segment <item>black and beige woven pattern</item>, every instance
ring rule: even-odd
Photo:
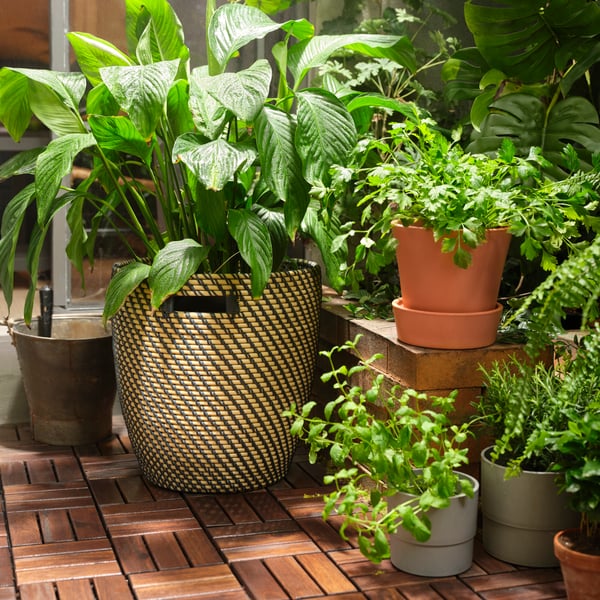
[[[293,401],[300,405],[309,397],[317,353],[321,290],[320,271],[316,264],[300,261],[287,270],[273,273],[263,295],[257,299],[251,297],[249,276],[242,274],[197,274],[179,294],[186,297],[234,298],[238,312],[164,312],[151,310],[148,286],[142,285],[132,294],[112,321],[118,384],[124,419],[144,476],[156,485],[181,491],[211,493],[249,491],[270,485],[285,476],[295,448],[294,440],[289,433],[290,423],[280,415]]]

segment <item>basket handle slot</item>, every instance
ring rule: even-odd
[[[232,295],[217,296],[211,295],[174,295],[167,299],[161,307],[162,313],[169,314],[176,312],[220,314],[218,313],[231,314],[239,314],[239,305],[236,296]]]

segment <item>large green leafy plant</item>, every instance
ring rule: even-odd
[[[431,523],[427,514],[428,510],[448,507],[452,496],[461,493],[473,496],[472,484],[454,470],[468,463],[466,443],[470,424],[452,424],[449,417],[454,409],[455,392],[446,397],[429,397],[425,394],[395,386],[391,387],[382,374],[377,372],[372,363],[382,355],[362,358],[356,349],[360,337],[322,353],[329,360],[330,370],[322,376],[323,381],[331,383],[339,396],[324,407],[324,417],[315,415],[315,402],[306,403],[300,410],[295,405],[285,414],[294,419],[291,432],[309,444],[309,460],[315,462],[320,452],[327,452],[335,468],[333,474],[326,476],[324,482],[334,486],[334,490],[325,496],[324,519],[335,513],[343,518],[340,535],[346,539],[349,531],[357,532],[360,551],[374,563],[390,556],[388,536],[402,526],[421,542],[428,540],[431,535]],[[359,363],[353,366],[339,365],[338,353],[351,352],[360,357]],[[397,492],[407,492],[415,497],[393,506],[387,499]]]
[[[521,154],[526,154],[531,146],[539,146],[546,158],[562,168],[566,167],[562,150],[565,144],[570,143],[577,148],[584,166],[589,164],[591,155],[600,151],[600,138],[598,92],[598,66],[600,62],[600,3],[593,0],[467,0],[464,5],[465,20],[473,35],[476,47],[460,50],[444,65],[443,76],[446,82],[446,95],[451,100],[470,100],[471,104],[470,119],[476,130],[470,149],[477,152],[495,151],[505,137],[511,138]]]
[[[9,307],[12,301],[14,263],[17,241],[27,206],[34,204],[37,216],[26,259],[32,278],[25,309],[26,320],[31,317],[40,251],[54,217],[65,207],[71,236],[66,253],[80,271],[85,257],[92,259],[98,228],[110,226],[121,236],[133,260],[112,279],[107,291],[104,315],[109,318],[138,284],[147,278],[155,308],[184,285],[189,276],[197,271],[251,271],[253,295],[260,296],[272,270],[280,268],[289,242],[300,230],[314,238],[323,253],[330,278],[335,284],[338,260],[329,250],[329,232],[322,227],[318,205],[311,204],[311,186],[327,183],[331,164],[343,163],[355,144],[356,130],[352,115],[342,101],[326,89],[302,86],[311,70],[344,46],[369,56],[385,56],[410,65],[414,63],[410,41],[396,36],[315,36],[313,26],[304,19],[277,23],[258,8],[230,2],[216,8],[216,0],[207,1],[206,24],[207,65],[191,69],[181,23],[167,0],[126,0],[128,55],[107,41],[85,33],[67,34],[82,73],[7,68],[0,70],[0,120],[14,139],[20,140],[35,115],[55,136],[46,147],[21,153],[0,168],[0,178],[32,173],[36,180],[13,198],[5,209],[0,239],[0,282]],[[274,32],[282,32],[283,40],[273,45],[273,64],[263,58],[236,72],[232,60],[243,47]],[[92,173],[75,187],[62,185],[74,165],[85,154]]]

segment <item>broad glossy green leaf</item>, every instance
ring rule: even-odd
[[[234,180],[236,173],[248,169],[256,158],[256,150],[251,145],[243,144],[234,145],[220,139],[206,143],[202,137],[191,133],[182,135],[176,141],[173,147],[173,160],[183,162],[206,188],[217,191],[222,190],[227,183]]]
[[[35,185],[37,200],[37,222],[44,227],[49,221],[53,211],[53,207],[63,179],[71,172],[75,157],[84,149],[93,146],[96,142],[94,136],[88,132],[84,134],[71,134],[52,140],[44,151],[37,158]]]
[[[268,14],[273,14],[285,10],[291,6],[293,0],[246,0],[245,4],[249,6],[255,7],[259,9]]]
[[[470,100],[476,97],[480,92],[479,83],[485,72],[489,70],[489,66],[477,48],[463,48],[454,53],[452,57],[445,62],[442,68],[441,75],[444,85],[443,93],[445,98],[451,102],[463,100]]]
[[[189,105],[189,93],[187,81],[182,80],[178,80],[171,88],[167,100],[167,113],[173,137],[177,137],[194,129],[194,123]]]
[[[19,141],[29,126],[31,120],[32,114],[29,102],[29,86],[27,78],[19,73],[7,68],[3,68],[0,72],[0,120],[6,128],[9,134],[15,141]]]
[[[151,289],[151,303],[153,308],[158,309],[169,296],[178,292],[185,284],[193,273],[197,271],[200,265],[206,258],[210,248],[202,245],[195,240],[185,239],[170,242],[156,254],[148,276],[148,282]]]
[[[332,94],[323,90],[309,88],[298,93],[297,127],[295,137],[295,145],[303,163],[304,178],[312,185],[327,184],[329,180],[329,171],[332,165],[336,164],[345,165],[349,156],[356,144],[357,132],[351,116],[343,104]]]
[[[190,96],[189,105],[192,115],[194,123],[199,133],[212,140],[217,138],[222,134],[230,115],[223,105],[214,97],[208,93],[207,88],[206,80],[209,79],[207,67],[201,67],[193,70],[190,79]]]
[[[0,182],[16,175],[33,175],[35,172],[37,158],[44,148],[40,147],[18,153],[12,156],[0,166]]]
[[[512,139],[519,154],[526,156],[532,146],[541,147],[544,156],[554,164],[563,164],[564,160],[563,150],[566,144],[571,143],[577,148],[581,159],[588,164],[590,154],[600,151],[600,133],[598,114],[589,101],[578,97],[571,97],[557,103],[552,109],[546,123],[546,108],[543,102],[537,98],[528,94],[511,94],[500,98],[491,105],[490,113],[482,123],[480,132],[475,134],[472,142],[467,149],[471,152],[494,152],[499,148],[504,138]]]
[[[268,97],[272,73],[271,68],[267,60],[261,58],[246,69],[233,73],[223,73],[203,80],[205,90],[227,109],[239,118],[245,121],[252,121],[261,110]]]
[[[63,73],[40,69],[11,69],[2,72],[2,79],[0,79],[0,99],[2,106],[0,110],[0,119],[6,119],[5,125],[15,140],[20,138],[29,124],[32,112],[51,130],[59,135],[86,131],[79,113],[79,103],[85,91],[86,81],[82,73]]]
[[[33,81],[29,81],[30,91],[29,99],[31,110],[42,123],[58,136],[70,134],[84,133],[86,130],[78,111],[66,106],[61,97],[50,88],[43,84]]]
[[[30,275],[30,282],[26,296],[23,311],[23,318],[28,325],[31,322],[34,305],[37,295],[37,288],[39,264],[40,258],[47,235],[50,229],[49,226],[44,227],[40,227],[38,223],[35,223],[31,234],[29,238],[26,257],[27,270]]]
[[[259,9],[247,5],[227,3],[221,6],[215,11],[209,25],[207,37],[207,43],[219,65],[220,71],[223,72],[228,62],[237,52],[241,48],[251,42],[263,38],[270,33],[280,29],[280,24],[275,22]]]
[[[465,4],[465,19],[479,49],[489,64],[526,83],[540,82],[552,74],[557,65],[557,56],[563,46],[575,37],[597,35],[600,30],[600,4],[586,0],[554,0],[548,3],[544,0],[533,0],[526,2],[519,0],[468,0]]]
[[[273,256],[272,251],[271,238],[267,227],[255,213],[249,210],[242,209],[240,210],[229,210],[228,215],[228,227],[231,234],[237,243],[243,260],[251,267],[251,289],[253,297],[260,297],[268,281],[272,268]]]
[[[88,120],[91,130],[98,144],[102,149],[106,150],[123,152],[137,157],[144,161],[147,165],[151,162],[152,148],[141,135],[138,130],[127,117],[119,116],[115,117],[109,116],[90,116]]]
[[[319,249],[325,268],[329,284],[336,290],[341,291],[344,285],[344,279],[341,275],[341,270],[342,264],[347,260],[347,243],[346,239],[334,248],[333,240],[338,236],[340,230],[337,223],[332,221],[326,224],[324,220],[320,217],[318,211],[320,207],[310,204],[307,210],[301,226],[302,231],[314,241]]]
[[[189,55],[185,43],[182,25],[177,15],[170,4],[161,0],[126,0],[126,30],[128,45],[131,54],[135,54],[140,38],[146,37],[143,43],[145,47],[143,54],[149,51],[153,57],[153,62],[181,59],[182,63],[186,62]],[[148,40],[148,25],[151,18],[153,25],[153,41]]]
[[[143,281],[148,278],[150,270],[150,265],[141,262],[133,261],[118,269],[111,279],[107,288],[103,313],[103,319],[106,321],[115,315],[121,307],[127,298],[138,286]]]
[[[272,252],[273,256],[272,263],[272,267],[274,270],[278,269],[287,254],[289,244],[289,240],[285,224],[285,218],[281,210],[272,210],[264,206],[259,205],[255,205],[251,208],[268,229],[271,238]]]
[[[15,256],[21,228],[27,209],[31,204],[34,198],[35,190],[34,184],[31,183],[18,192],[6,205],[3,212],[0,233],[0,285],[7,305],[10,310],[13,301]]]
[[[263,170],[261,175],[267,185],[279,199],[284,200],[284,212],[288,234],[293,237],[303,218],[309,201],[308,191],[309,187],[303,175],[301,160],[295,148],[295,125],[289,114],[266,105],[255,121],[256,140],[261,164],[270,165],[268,169]]]
[[[93,35],[88,33],[76,32],[67,33],[67,37],[75,53],[79,67],[83,73],[94,87],[101,82],[100,69],[109,66],[125,66],[133,64],[132,60],[124,53],[111,43]]]
[[[123,110],[128,113],[130,118],[144,138],[149,138],[154,134],[160,119],[163,115],[169,92],[176,79],[179,61],[175,60],[146,65],[140,65],[125,67],[108,67],[100,70],[102,79]]]
[[[414,72],[416,68],[416,62],[413,45],[407,37],[361,34],[349,34],[345,35],[329,35],[316,36],[311,39],[304,40],[294,45],[289,49],[288,58],[288,65],[294,81],[293,87],[296,91],[310,70],[323,65],[333,53],[343,48],[351,50],[365,56],[376,58],[387,58]]]

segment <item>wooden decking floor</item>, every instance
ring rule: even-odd
[[[281,600],[293,598],[329,598],[337,600],[447,599],[452,600],[540,600],[566,597],[559,569],[520,569],[491,558],[477,545],[473,568],[459,576],[434,579],[421,578],[397,571],[388,561],[377,566],[364,559],[353,544],[341,541],[332,522],[321,521],[321,469],[308,463],[300,452],[285,480],[268,489],[245,494],[215,495],[181,494],[153,487],[143,480],[121,419],[115,418],[114,436],[104,443],[79,448],[48,446],[32,441],[28,426],[0,426],[1,517],[0,522],[0,599],[34,600],[127,600],[162,600],[179,598]]]

